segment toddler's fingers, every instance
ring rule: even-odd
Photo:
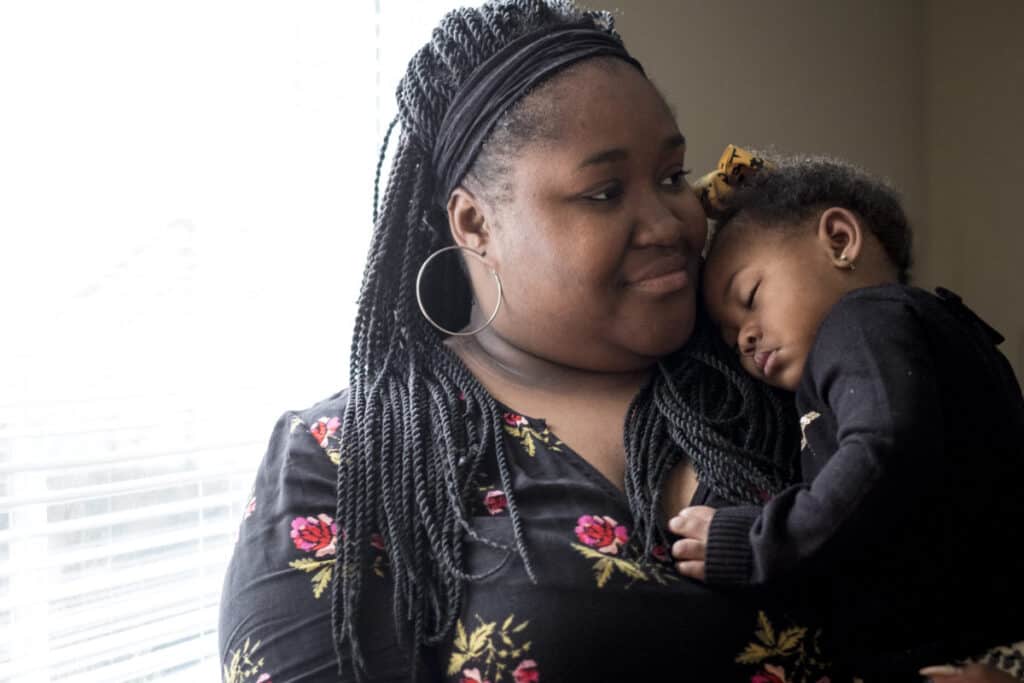
[[[961,668],[950,665],[942,665],[938,666],[931,666],[920,669],[919,674],[925,677],[930,681],[946,683],[952,683],[959,680],[963,671]]]
[[[671,550],[672,556],[677,560],[706,560],[706,545],[702,542],[692,539],[682,539],[673,543]]]
[[[1017,679],[1002,671],[983,665],[972,663],[962,667],[949,665],[931,666],[922,669],[918,672],[936,683],[1014,683]]]
[[[676,563],[676,567],[679,574],[698,580],[704,581],[705,577],[705,562],[701,561],[685,561]]]
[[[671,531],[677,535],[702,540],[707,540],[711,519],[715,511],[711,508],[699,506],[685,508],[677,515],[670,520],[668,526]]]

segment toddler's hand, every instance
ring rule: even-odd
[[[705,558],[709,527],[715,512],[713,508],[702,506],[693,506],[682,509],[668,524],[669,530],[684,538],[672,544],[671,555],[675,558],[677,571],[682,575],[703,581],[705,577]]]
[[[985,665],[972,663],[962,667],[956,667],[951,665],[926,667],[920,671],[921,675],[926,676],[935,683],[1013,683],[1019,680],[1004,672]]]

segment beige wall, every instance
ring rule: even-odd
[[[722,148],[730,142],[844,157],[890,179],[901,191],[916,231],[917,283],[927,287],[946,283],[1008,337],[1004,352],[1024,373],[1024,305],[1024,275],[1013,265],[1024,257],[1024,225],[1011,219],[1009,202],[1024,179],[1024,41],[1013,33],[1024,28],[1024,0],[990,0],[982,6],[939,0],[771,0],[735,0],[660,2],[656,0],[617,0],[617,24],[627,43],[677,110],[680,125],[689,142],[689,165],[697,174],[712,168]],[[1015,150],[1016,158],[1007,158],[1006,148]],[[978,169],[993,168],[987,176]]]
[[[1024,0],[993,0],[970,4],[940,0],[932,0],[925,7],[927,78],[925,106],[925,152],[927,213],[930,230],[919,251],[922,282],[946,282],[1008,338],[1002,350],[1014,362],[1019,378],[1024,376],[1024,238],[1024,115]]]

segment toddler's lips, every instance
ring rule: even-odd
[[[774,367],[778,349],[773,349],[768,351],[759,351],[754,354],[754,362],[764,376],[768,377],[771,373]]]

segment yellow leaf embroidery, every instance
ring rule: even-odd
[[[461,669],[463,665],[468,659],[464,653],[452,653],[447,672],[447,676],[452,676],[458,673]]]
[[[761,645],[754,643],[750,643],[746,648],[736,659],[736,663],[747,664],[756,664],[772,656],[773,651]]]
[[[606,555],[584,545],[574,543],[572,546],[585,557],[592,559],[601,560],[606,559]]]
[[[495,627],[495,622],[483,623],[470,634],[468,653],[470,657],[478,656],[487,643]]]
[[[233,651],[230,664],[224,667],[223,676],[224,683],[241,683],[260,673],[263,667],[264,661],[262,657],[255,661],[252,660],[261,644],[261,640],[251,645],[251,639],[247,638],[240,649]]]
[[[454,646],[456,649],[464,651],[468,649],[468,638],[464,627],[460,619],[457,621],[456,636]]]
[[[333,560],[317,560],[309,558],[302,558],[304,559],[295,560],[289,563],[292,568],[303,571],[310,572],[315,570],[325,565],[333,564]]]
[[[782,632],[779,638],[777,646],[778,650],[784,654],[787,654],[798,646],[805,637],[807,632],[807,628],[797,627],[792,627]]]
[[[755,632],[755,636],[765,645],[771,647],[775,647],[775,637],[774,630],[767,616],[763,611],[758,611],[759,630]]]
[[[313,584],[314,598],[319,599],[324,591],[330,583],[333,572],[333,566],[326,566],[314,575],[312,579]]]
[[[303,558],[289,562],[289,566],[295,569],[309,573],[316,572],[311,579],[313,586],[314,597],[319,599],[330,583],[333,575],[334,559],[321,560],[317,560],[310,558]]]
[[[562,443],[546,428],[542,431],[538,431],[527,423],[523,425],[516,427],[509,425],[504,426],[506,432],[518,440],[529,456],[535,457],[536,453],[536,445],[538,441],[548,447],[552,452],[561,452],[561,447]]]
[[[598,588],[603,588],[611,577],[615,565],[607,558],[605,558],[595,563],[594,568],[597,585]]]
[[[571,546],[586,558],[595,560],[593,567],[598,588],[602,588],[607,584],[616,569],[634,580],[646,581],[650,579],[636,562],[608,555],[583,545],[574,543]]]
[[[528,626],[528,620],[516,625],[514,615],[509,615],[503,622],[500,628],[496,630],[497,622],[485,622],[480,616],[475,615],[480,625],[468,635],[466,629],[461,620],[457,620],[455,638],[452,644],[453,651],[448,664],[448,676],[457,675],[466,665],[483,671],[483,679],[498,683],[511,664],[517,663],[530,648],[531,643],[527,642],[517,649],[511,635],[522,631]],[[499,648],[499,643],[505,645]]]
[[[791,626],[778,633],[767,616],[763,611],[759,611],[757,617],[757,629],[754,633],[756,641],[749,643],[736,659],[736,663],[762,666],[772,673],[775,666],[784,671],[786,679],[798,683],[805,683],[829,678],[829,663],[820,659],[818,640],[821,634],[820,630],[816,631],[812,640],[807,640],[809,631],[806,627]]]
[[[646,574],[636,563],[626,560],[618,558],[612,558],[615,566],[620,571],[634,579],[646,581],[648,578]]]
[[[528,455],[535,458],[536,446],[530,430],[525,432],[522,442],[527,451]]]

